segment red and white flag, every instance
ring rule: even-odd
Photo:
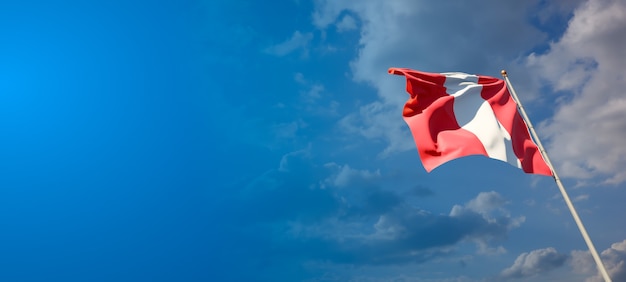
[[[402,68],[390,68],[388,73],[405,76],[407,80],[406,90],[411,95],[404,107],[403,116],[411,131],[417,146],[422,163],[428,172],[448,161],[470,155],[483,155],[506,162],[521,169],[527,173],[552,175],[551,171],[542,157],[537,146],[530,137],[528,128],[518,112],[516,103],[511,97],[504,81],[496,78],[455,72],[447,73],[428,73]]]

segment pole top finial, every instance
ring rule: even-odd
[[[503,77],[507,77],[507,71],[505,70],[501,70],[501,74]]]

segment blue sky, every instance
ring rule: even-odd
[[[400,111],[406,98],[404,79],[386,74],[389,67],[405,67],[432,72],[458,71],[495,76],[506,69],[615,282],[626,279],[626,228],[620,219],[624,213],[626,150],[622,144],[626,130],[625,76],[622,67],[626,62],[626,5],[616,0],[540,1],[377,1],[283,0],[269,4],[258,1],[108,1],[102,4],[79,1],[0,1],[0,281],[600,281],[591,258],[552,178],[525,174],[504,163],[476,156],[452,161],[430,173],[424,171]]]

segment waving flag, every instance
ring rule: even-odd
[[[537,146],[530,137],[528,128],[518,112],[516,104],[511,97],[504,81],[496,78],[455,72],[449,73],[428,73],[402,68],[390,68],[388,73],[405,76],[407,80],[406,90],[411,95],[404,107],[403,116],[411,131],[417,146],[422,163],[428,172],[448,161],[470,155],[483,155],[506,162],[521,169],[527,173],[552,175],[551,171],[542,157]]]

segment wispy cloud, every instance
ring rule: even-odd
[[[325,164],[325,167],[334,168],[336,169],[336,173],[334,173],[331,177],[327,178],[325,182],[336,187],[345,187],[358,181],[367,181],[371,180],[375,178],[380,178],[381,174],[379,170],[375,171],[353,169],[348,165],[338,165],[333,163]]]
[[[338,32],[344,32],[353,30],[357,29],[357,25],[356,21],[353,16],[348,15],[344,15],[341,19],[336,25],[336,27]]]
[[[307,48],[310,42],[313,38],[313,33],[302,33],[299,31],[295,31],[291,37],[285,41],[269,47],[264,50],[266,53],[271,54],[277,56],[284,56],[296,51],[299,50],[303,51],[306,56]]]
[[[304,111],[318,117],[322,116],[327,117],[337,117],[337,110],[339,103],[332,98],[332,95],[326,91],[326,87],[321,83],[317,81],[313,81],[305,77],[303,73],[298,72],[294,74],[294,81],[298,83],[302,88],[299,92],[300,96],[300,100],[298,104],[295,108],[300,108]]]

